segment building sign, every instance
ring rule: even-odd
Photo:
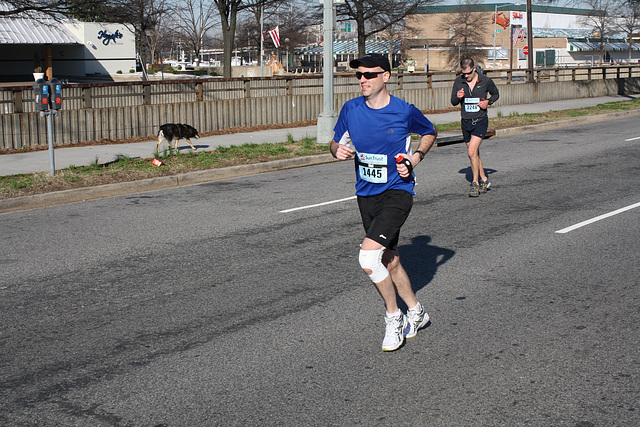
[[[104,30],[100,30],[98,33],[98,40],[102,39],[102,41],[103,45],[107,46],[112,40],[115,44],[117,39],[121,39],[123,37],[122,33],[119,32],[119,30],[116,30],[115,33],[111,34]]]
[[[488,59],[494,59],[494,57],[494,55],[497,60],[507,60],[509,57],[509,50],[507,49],[495,49],[495,55],[494,54],[494,50],[493,49],[489,49],[487,53],[488,53]]]
[[[512,12],[511,17],[511,21],[513,21],[517,23],[522,22],[524,18],[524,14],[520,12]]]

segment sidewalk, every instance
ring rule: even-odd
[[[58,148],[54,150],[55,164],[56,170],[67,168],[72,165],[79,166],[89,165],[95,162],[102,164],[115,160],[120,154],[133,158],[153,158],[156,147],[156,141],[149,141],[138,143],[103,145],[80,147]],[[191,140],[198,150],[213,150],[220,146],[225,147],[247,143],[270,143],[286,141],[289,134],[297,141],[306,137],[316,137],[316,126],[301,127],[211,136]],[[608,97],[588,98],[532,104],[502,106],[498,104],[490,109],[490,117],[495,117],[500,114],[505,117],[514,112],[520,114],[560,110],[593,106],[601,103],[624,100],[629,98],[621,96],[606,96]],[[0,155],[0,176],[49,171],[49,156],[48,151],[39,151],[35,152]],[[460,121],[460,111],[446,113],[430,115],[426,116],[435,124],[442,124]],[[187,143],[181,140],[178,146],[184,151],[191,150]],[[440,136],[453,135],[449,132]]]

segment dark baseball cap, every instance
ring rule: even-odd
[[[350,68],[357,68],[360,66],[368,67],[369,68],[380,67],[384,70],[390,72],[391,68],[388,60],[386,56],[375,53],[365,55],[361,58],[350,61]]]

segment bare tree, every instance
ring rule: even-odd
[[[63,0],[4,0],[0,7],[0,16],[22,15],[36,18],[46,15],[56,18],[68,14],[73,3]]]
[[[615,33],[616,29],[616,20],[613,13],[620,5],[620,0],[583,0],[583,3],[589,11],[588,15],[581,18],[581,23],[591,30],[591,34],[590,38],[598,42],[600,55],[599,58],[599,63],[602,64],[604,60],[606,48],[606,39]]]
[[[317,18],[312,9],[294,0],[287,0],[278,4],[273,8],[268,8],[263,11],[264,30],[271,29],[278,25],[279,29],[281,42],[285,49],[306,44],[307,38],[307,33],[309,27]],[[261,11],[259,7],[251,7],[246,9],[246,12],[242,18],[238,27],[236,40],[239,47],[243,47],[260,46],[260,25]],[[265,46],[270,47],[272,46],[270,38],[266,36],[265,41]],[[284,41],[289,40],[288,44]]]
[[[213,0],[218,10],[220,18],[224,49],[223,60],[223,76],[227,78],[231,77],[231,65],[232,53],[234,49],[236,29],[237,25],[238,13],[249,8],[258,8],[262,6],[266,9],[284,0]]]
[[[366,54],[365,49],[365,42],[370,36],[390,28],[404,20],[407,15],[412,13],[422,6],[436,3],[439,0],[345,0],[344,3],[339,3],[336,8],[336,13],[338,20],[343,21],[352,20],[356,22],[357,28],[358,55],[363,56]]]
[[[197,63],[204,45],[207,32],[219,23],[217,12],[213,4],[203,0],[182,0],[178,8],[176,17],[177,27],[182,39],[189,50],[193,52]]]
[[[399,22],[388,27],[384,30],[378,33],[379,38],[384,41],[388,48],[389,63],[393,66],[394,62],[393,60],[394,56],[394,46],[401,45],[405,37],[405,27],[403,23]],[[405,57],[400,59],[406,59]]]
[[[448,61],[451,66],[455,68],[459,62],[460,58],[467,57],[472,58],[477,63],[486,56],[479,48],[484,44],[482,28],[489,24],[489,19],[483,14],[477,12],[478,6],[482,0],[465,0],[459,2],[458,12],[446,15],[443,19],[439,28],[444,34],[448,34],[449,38],[445,45],[449,47],[448,54]]]
[[[144,64],[144,62],[155,63],[158,53],[160,39],[158,31],[169,13],[171,6],[167,0],[127,0],[118,11],[118,15],[114,16],[115,22],[127,23],[133,27],[136,35],[137,45]]]
[[[633,36],[640,33],[640,0],[627,0],[622,8],[622,17],[618,19],[617,28],[625,34],[628,42],[628,60],[631,61],[632,56]]]

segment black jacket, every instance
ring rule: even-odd
[[[463,120],[470,120],[487,117],[487,110],[479,109],[478,102],[487,97],[487,93],[490,95],[489,102],[490,106],[499,99],[499,92],[494,82],[488,77],[484,75],[478,74],[478,80],[472,92],[463,75],[457,77],[454,82],[451,95],[451,102],[453,106],[461,104],[461,115]],[[457,98],[457,93],[461,88],[465,88],[465,96],[461,99]]]

